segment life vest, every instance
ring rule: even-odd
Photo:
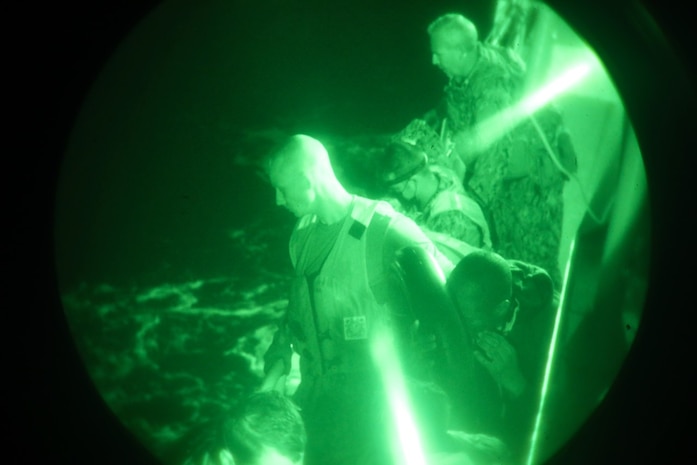
[[[377,301],[371,285],[385,280],[381,252],[378,259],[375,253],[367,250],[368,238],[379,222],[372,222],[374,216],[383,216],[388,224],[395,213],[389,204],[356,196],[350,214],[344,221],[336,240],[319,272],[312,281],[307,278],[306,269],[313,245],[312,236],[309,231],[318,220],[314,214],[303,218],[298,222],[290,241],[290,253],[296,275],[292,283],[287,318],[294,350],[300,354],[300,367],[303,380],[327,375],[360,373],[371,369],[368,341],[378,324],[389,323],[386,305]]]
[[[399,331],[416,319],[450,332],[444,345],[453,348],[463,336],[461,327],[453,324],[436,325],[435,321],[442,310],[443,314],[442,322],[452,321],[457,317],[452,308],[425,296],[444,296],[444,275],[441,265],[433,255],[434,248],[428,251],[416,245],[398,253],[393,264],[384,264],[382,244],[392,221],[397,213],[388,203],[356,197],[350,215],[344,220],[335,243],[316,277],[311,282],[306,275],[307,261],[313,244],[309,230],[318,219],[311,216],[299,220],[290,242],[291,258],[297,274],[292,283],[286,321],[292,346],[299,356],[302,381],[297,394],[302,397],[303,386],[320,378],[369,374],[375,367],[372,361],[369,344],[372,334],[379,326],[388,325]],[[400,315],[391,314],[386,302],[394,304],[398,298]]]

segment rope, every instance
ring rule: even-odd
[[[616,198],[616,194],[612,196],[602,215],[598,216],[591,207],[589,198],[580,181],[576,175],[570,172],[561,164],[556,156],[534,115],[530,114],[529,118],[537,132],[545,148],[547,153],[552,161],[559,170],[570,179],[576,182],[589,215],[597,224],[603,224],[607,219],[610,210],[613,205]]]

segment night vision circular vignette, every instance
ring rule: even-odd
[[[192,4],[164,1],[131,30],[106,62],[83,103],[61,166],[55,209],[55,259],[61,300],[72,338],[94,387],[116,419],[159,461],[167,464],[230,463],[206,428],[238,407],[240,401],[260,387],[264,374],[264,355],[284,314],[293,271],[287,245],[296,219],[280,207],[258,161],[286,134],[309,133],[326,145],[340,182],[352,193],[369,197],[375,193],[371,159],[397,133],[436,105],[448,80],[434,64],[426,28],[439,14],[462,12],[478,26],[481,41],[515,51],[527,65],[522,98],[487,121],[492,144],[552,106],[559,110],[576,159],[570,166],[547,144],[545,154],[565,179],[561,197],[558,303],[553,309],[542,372],[527,384],[535,393],[529,422],[516,433],[525,450],[515,460],[528,464],[552,461],[610,394],[638,333],[641,338],[644,305],[649,285],[654,212],[648,208],[653,189],[645,165],[644,143],[608,70],[622,66],[604,62],[567,21],[545,4],[525,1],[415,5],[401,13],[384,4],[349,8],[316,4],[309,8],[274,1],[266,7],[209,1]],[[297,355],[281,389],[291,396],[300,382]]]

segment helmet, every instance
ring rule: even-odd
[[[378,164],[378,176],[383,186],[388,187],[408,179],[421,170],[428,164],[428,157],[425,152],[415,145],[402,140],[397,140],[392,142],[386,147],[382,158]]]

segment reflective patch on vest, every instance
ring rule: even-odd
[[[344,337],[345,340],[358,340],[367,339],[367,322],[366,318],[363,314],[362,316],[344,317],[343,321]]]
[[[354,221],[349,230],[349,235],[359,240],[360,240],[362,236],[366,229],[365,225],[357,221]]]

